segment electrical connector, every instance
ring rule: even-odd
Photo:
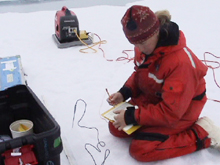
[[[80,30],[80,39],[84,40],[82,39],[88,39],[88,37],[89,37],[87,32],[84,30]]]

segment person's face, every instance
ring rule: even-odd
[[[158,33],[157,33],[152,36],[152,37],[145,41],[139,44],[134,44],[140,51],[148,55],[152,53],[154,50],[157,44],[158,40],[159,36],[158,38]]]

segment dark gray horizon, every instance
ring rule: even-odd
[[[62,6],[66,6],[69,8],[77,8],[94,6],[99,5],[104,5],[119,6],[123,6],[128,3],[136,2],[138,0],[31,0],[28,2],[27,3],[28,0],[0,0],[0,13],[14,12],[25,13],[38,11],[42,11],[59,10]]]

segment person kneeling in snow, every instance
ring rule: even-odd
[[[220,128],[214,125],[212,121],[207,117],[199,118],[202,110],[207,100],[205,82],[204,76],[206,76],[207,68],[186,45],[186,41],[183,33],[179,28],[177,24],[171,21],[171,17],[168,10],[160,11],[153,13],[148,7],[135,5],[127,10],[121,21],[125,35],[130,43],[135,46],[135,56],[134,60],[135,66],[135,70],[125,83],[123,87],[117,92],[110,95],[108,99],[109,104],[113,106],[131,98],[129,102],[139,108],[135,109],[134,107],[127,110],[118,110],[114,123],[109,122],[110,133],[118,137],[129,137],[126,133],[121,130],[126,126],[130,124],[139,125],[143,126],[131,135],[133,138],[130,147],[130,155],[137,160],[146,162],[167,159],[191,153],[204,148],[212,147],[220,149]]]

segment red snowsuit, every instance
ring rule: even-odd
[[[200,114],[207,99],[205,95],[205,82],[204,77],[207,71],[207,67],[202,63],[186,45],[186,41],[183,33],[178,30],[179,35],[177,45],[158,46],[151,55],[146,55],[147,61],[143,54],[135,47],[135,70],[123,86],[119,91],[124,96],[125,100],[130,97],[130,101],[133,105],[137,105],[139,109],[130,109],[125,112],[125,120],[126,124],[135,124],[142,125],[142,127],[132,135],[133,139],[130,146],[130,152],[131,156],[140,161],[155,161],[188,154],[200,149],[210,147],[210,139],[207,138],[207,132],[202,128],[194,123],[196,122]],[[118,131],[110,122],[109,124],[110,132],[114,135],[120,137],[128,137],[123,131]]]

